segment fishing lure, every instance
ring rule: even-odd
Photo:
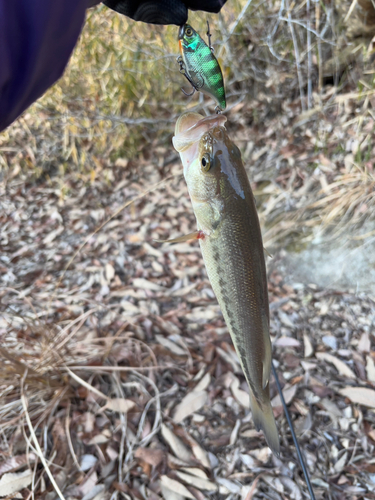
[[[212,97],[218,105],[216,109],[217,113],[226,108],[226,101],[224,84],[222,72],[219,64],[213,52],[213,48],[211,45],[211,36],[207,20],[208,31],[207,32],[209,45],[207,45],[197,32],[188,24],[181,26],[179,32],[179,45],[181,54],[177,60],[180,66],[180,71],[187,79],[193,88],[193,91],[189,94],[182,90],[187,95],[193,95],[195,91],[200,91]]]

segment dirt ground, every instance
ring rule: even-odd
[[[195,243],[168,245],[154,242],[194,231],[195,222],[178,158],[162,146],[148,159],[103,166],[102,175],[90,182],[80,181],[74,174],[37,180],[30,174],[17,171],[4,177],[1,186],[1,305],[0,328],[2,367],[0,386],[1,406],[0,474],[12,472],[10,491],[22,491],[22,498],[58,498],[47,471],[51,474],[65,499],[133,498],[138,499],[298,499],[309,498],[274,382],[270,386],[281,442],[280,460],[271,455],[262,434],[255,431],[248,407],[248,390],[225,324],[205,272],[199,248]],[[269,276],[271,327],[275,362],[312,479],[317,499],[375,499],[375,358],[374,343],[375,305],[372,297],[321,289],[313,284],[295,283],[289,286],[275,268]]]

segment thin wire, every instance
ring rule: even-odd
[[[303,472],[311,499],[312,500],[316,500],[306,465],[297,439],[292,421],[285,401],[279,379],[273,361],[272,363],[272,370],[284,410],[287,421],[290,428],[293,440],[297,453],[301,468]]]

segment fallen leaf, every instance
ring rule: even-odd
[[[216,484],[206,479],[178,471],[176,471],[177,476],[185,482],[190,485],[198,489],[201,489],[209,491],[217,491],[218,488]]]
[[[165,289],[161,286],[157,284],[147,280],[143,278],[135,278],[132,283],[135,288],[145,289],[147,290],[156,291],[160,291]]]
[[[84,496],[91,492],[97,483],[98,479],[96,472],[94,471],[93,473],[88,476],[86,476],[85,480],[80,484],[78,488],[83,497]]]
[[[164,347],[175,354],[181,356],[187,356],[187,352],[179,346],[174,342],[169,339],[162,336],[162,335],[157,334],[156,333],[155,338],[159,344],[163,345],[163,347]]]
[[[367,379],[372,382],[375,383],[375,365],[374,361],[371,356],[367,356],[366,359],[366,367]]]
[[[298,386],[297,384],[290,386],[288,383],[282,390],[285,401],[287,405],[292,401],[294,396],[295,396]],[[272,406],[274,407],[281,406],[282,404],[281,399],[279,394],[273,398],[271,402]]]
[[[136,451],[134,455],[137,458],[155,467],[157,467],[163,460],[164,454],[163,450],[158,449],[146,448],[139,447]]]
[[[175,410],[173,419],[177,423],[182,422],[186,417],[202,408],[205,404],[208,396],[206,391],[193,391],[188,393],[177,406]]]
[[[366,332],[364,332],[361,336],[361,337],[358,344],[358,351],[363,352],[370,352],[371,348],[371,344],[369,336],[370,335]]]
[[[354,373],[344,362],[332,355],[327,353],[316,353],[316,356],[318,359],[326,361],[334,365],[337,370],[340,374],[341,375],[347,378],[354,379],[356,379],[356,375]]]
[[[173,492],[183,497],[191,499],[196,500],[194,495],[182,484],[176,480],[172,479],[165,475],[162,475],[160,479],[160,484],[168,489]]]
[[[340,458],[335,464],[334,467],[334,471],[337,473],[341,472],[345,466],[347,460],[348,454],[347,452],[344,452],[342,456]]]
[[[237,400],[239,404],[245,408],[250,408],[250,399],[249,394],[239,388],[240,383],[237,377],[234,377],[234,379],[230,387],[232,393],[235,399]]]
[[[27,469],[26,471],[17,473],[7,473],[2,476],[0,482],[0,496],[3,497],[17,493],[31,484],[33,474],[31,470]]]
[[[279,338],[274,342],[274,345],[282,347],[299,347],[300,345],[300,341],[297,340],[292,337],[283,336]]]
[[[114,398],[112,399],[108,399],[104,407],[102,407],[100,411],[102,412],[106,409],[121,413],[126,413],[133,408],[134,408],[135,404],[133,401],[125,399],[126,398]]]
[[[189,463],[191,460],[191,454],[187,448],[179,438],[163,423],[161,427],[161,432],[164,439],[168,445],[169,445],[176,457],[185,462]]]
[[[98,459],[94,456],[90,454],[84,454],[86,455],[82,455],[80,465],[81,471],[85,471],[91,469],[96,463]]]
[[[114,278],[115,274],[115,270],[113,266],[109,263],[108,262],[105,266],[105,274],[106,280],[108,283]]]
[[[372,389],[361,387],[355,387],[349,386],[345,388],[337,391],[342,395],[348,398],[354,403],[362,405],[371,408],[375,408],[375,391]]]
[[[210,373],[206,373],[204,376],[198,383],[194,388],[193,390],[196,392],[205,391],[203,390],[207,389],[211,381],[211,377]]]
[[[207,469],[211,469],[211,465],[207,452],[193,439],[189,433],[186,433],[186,439],[187,439],[192,450],[193,454],[198,461]]]
[[[25,454],[16,456],[9,458],[0,464],[0,476],[1,476],[6,473],[16,469],[24,466],[30,462],[34,462],[36,457],[34,453],[28,453],[30,454]]]
[[[314,351],[312,344],[307,334],[305,333],[303,334],[304,344],[304,357],[307,358],[313,355]]]

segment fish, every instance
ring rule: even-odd
[[[180,64],[180,70],[187,78],[195,90],[198,90],[210,96],[214,99],[221,110],[225,110],[226,106],[226,99],[223,75],[219,64],[212,50],[199,35],[188,23],[180,27],[178,39],[179,39],[180,57],[177,59]],[[209,29],[208,34],[210,39]]]
[[[249,387],[252,416],[256,428],[264,433],[268,446],[278,457],[280,448],[278,433],[270,401],[269,386],[272,358],[269,321],[269,306],[265,260],[260,225],[254,198],[239,149],[229,137],[225,127],[226,117],[220,114],[204,117],[197,113],[189,112],[180,116],[176,124],[173,145],[180,155],[184,174],[197,223],[197,231],[186,236],[185,239],[198,239],[208,276],[221,309]],[[182,236],[174,241],[184,241]]]

